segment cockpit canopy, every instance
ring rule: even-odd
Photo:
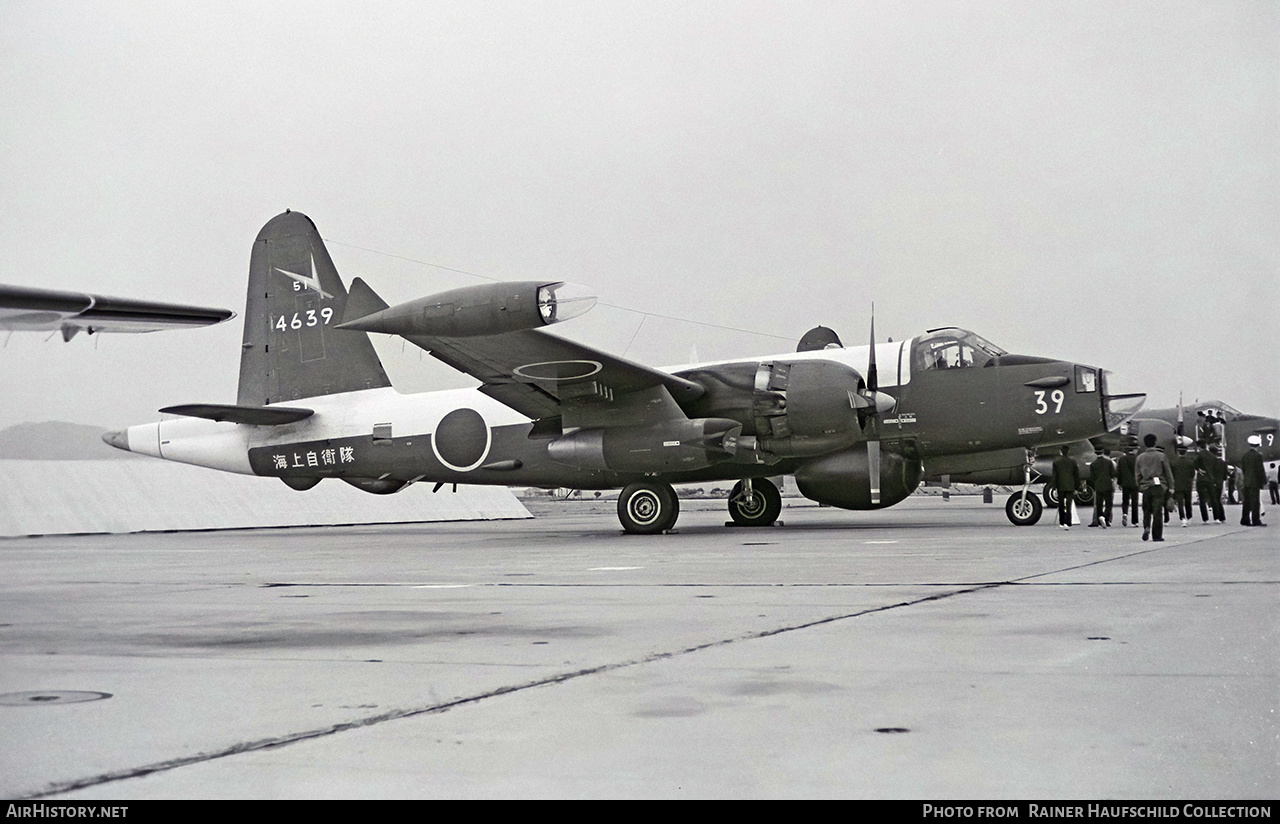
[[[1233,419],[1241,417],[1242,413],[1231,406],[1220,401],[1214,400],[1210,400],[1202,403],[1198,403],[1192,407],[1197,413],[1204,412],[1214,412],[1228,419]]]
[[[954,327],[933,329],[916,340],[913,356],[913,368],[919,370],[969,368],[987,366],[992,360],[1009,353],[972,332]]]

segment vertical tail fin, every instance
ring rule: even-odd
[[[237,404],[257,406],[391,385],[367,334],[333,329],[344,317],[348,294],[313,222],[302,213],[288,211],[271,219],[258,234],[251,255]]]

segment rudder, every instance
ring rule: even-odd
[[[348,293],[313,222],[303,213],[288,211],[271,219],[258,234],[251,255],[237,404],[247,406],[261,406],[304,398],[391,386],[367,334],[333,329],[344,317]]]

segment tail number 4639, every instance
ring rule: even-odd
[[[1060,389],[1056,389],[1046,398],[1046,390],[1035,390],[1036,402],[1036,406],[1035,410],[1036,414],[1041,415],[1049,411],[1050,403],[1053,403],[1053,414],[1060,413],[1065,397],[1064,392]]]
[[[319,325],[328,325],[333,315],[333,308],[325,307],[319,310],[309,309],[302,313],[294,313],[290,319],[283,315],[279,316],[274,324],[275,328],[281,331],[292,329],[296,330],[305,327],[313,327]]]

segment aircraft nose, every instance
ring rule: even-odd
[[[131,451],[129,445],[127,429],[116,431],[103,433],[102,440],[106,443],[116,448],[126,451]]]

